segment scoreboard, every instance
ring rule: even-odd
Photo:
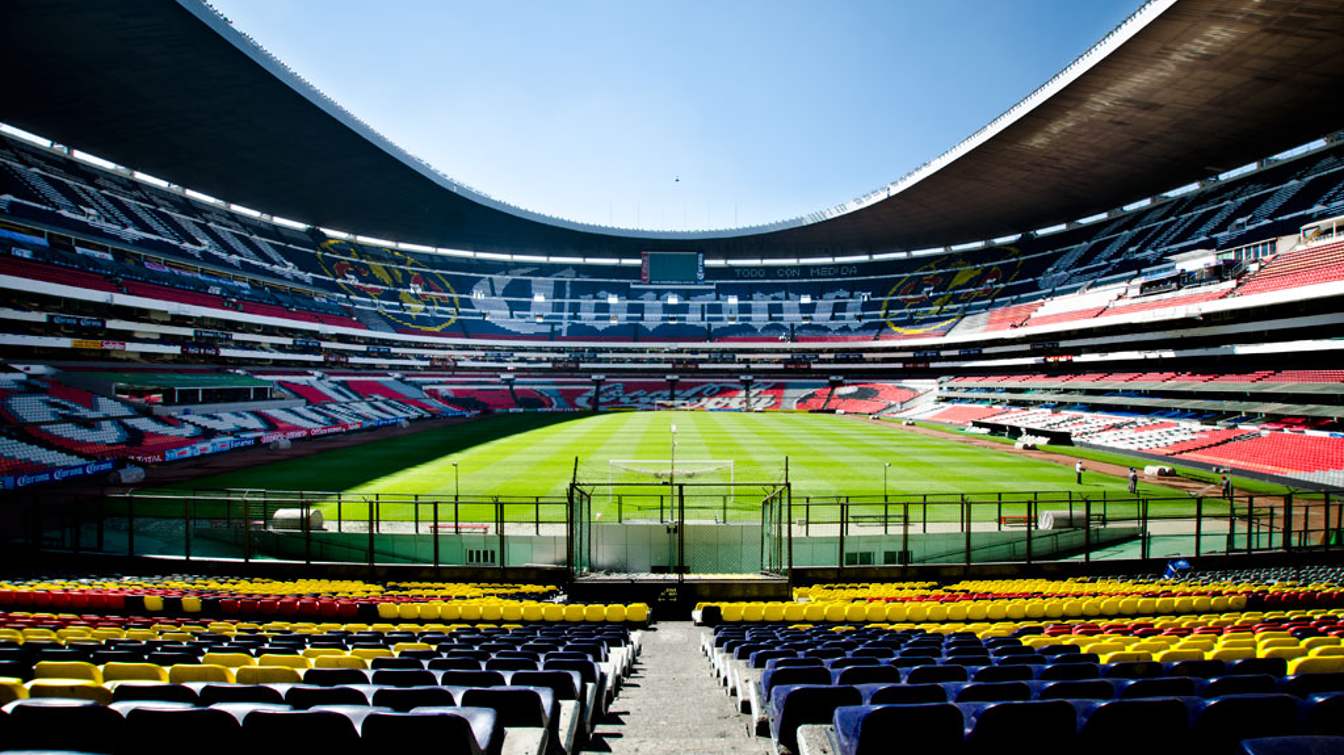
[[[644,252],[642,256],[641,279],[643,283],[656,285],[663,284],[702,284],[705,278],[703,253],[695,252]]]

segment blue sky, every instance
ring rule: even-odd
[[[211,0],[233,23],[374,128],[454,178],[511,204],[573,220],[628,227],[675,229],[719,228],[775,221],[838,204],[898,178],[967,136],[1054,74],[1137,8],[1139,0],[882,0],[844,3],[746,0],[674,2],[572,0],[475,2],[432,0]]]

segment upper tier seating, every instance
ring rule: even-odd
[[[1335,242],[1279,254],[1266,263],[1262,268],[1246,277],[1235,291],[1236,295],[1243,296],[1335,281],[1344,280],[1344,242]]]

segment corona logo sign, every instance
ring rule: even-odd
[[[412,329],[429,332],[440,332],[450,327],[457,321],[460,311],[459,297],[450,282],[442,274],[425,269],[423,263],[404,253],[389,249],[380,249],[380,258],[376,259],[355,245],[338,239],[329,239],[320,245],[316,256],[324,271],[348,294],[373,300],[382,316],[393,323]]]
[[[951,261],[943,259],[933,262],[897,280],[888,292],[882,308],[882,319],[889,329],[901,335],[923,335],[941,333],[955,323],[965,306],[974,302],[994,298],[1008,284],[1016,279],[1023,265],[1019,250],[1015,247],[1000,247],[982,254],[996,254],[995,259],[982,261],[961,258]]]

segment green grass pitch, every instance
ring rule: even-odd
[[[523,414],[500,415],[194,480],[175,487],[173,491],[241,488],[342,493],[342,517],[363,520],[365,496],[399,494],[451,500],[455,487],[452,462],[457,461],[462,501],[565,496],[577,456],[581,482],[602,483],[612,481],[610,459],[669,459],[676,424],[677,459],[732,459],[735,482],[780,482],[787,456],[796,507],[805,497],[882,496],[885,470],[887,494],[972,494],[1053,491],[1096,499],[1125,497],[1125,480],[1091,472],[1079,487],[1070,467],[927,435],[905,432],[851,417],[801,413],[659,412],[607,412],[595,415]],[[739,489],[737,497],[723,500],[725,488],[702,488],[706,496],[689,504],[737,519],[757,519],[763,488]],[[646,519],[657,515],[657,500],[644,489],[622,488],[621,517]],[[593,510],[610,522],[617,514],[614,494],[598,485],[593,494]],[[383,519],[410,519],[415,515],[410,506],[384,501],[379,512]],[[461,505],[459,515],[463,521],[493,519],[491,506]],[[957,520],[958,505],[930,506],[929,520]],[[538,514],[530,504],[508,507],[509,520],[531,521]],[[1156,497],[1184,496],[1169,487],[1143,484],[1142,493]],[[545,506],[539,516],[545,521],[564,521],[562,505]],[[1189,509],[1188,503],[1157,503],[1151,514]],[[709,483],[727,478],[722,472],[698,481]],[[452,520],[447,508],[440,509],[440,520]],[[975,513],[978,520],[996,512],[988,509]],[[325,504],[328,518],[336,514],[334,504]],[[429,507],[421,505],[421,519],[429,518]],[[834,516],[818,508],[818,517]]]

